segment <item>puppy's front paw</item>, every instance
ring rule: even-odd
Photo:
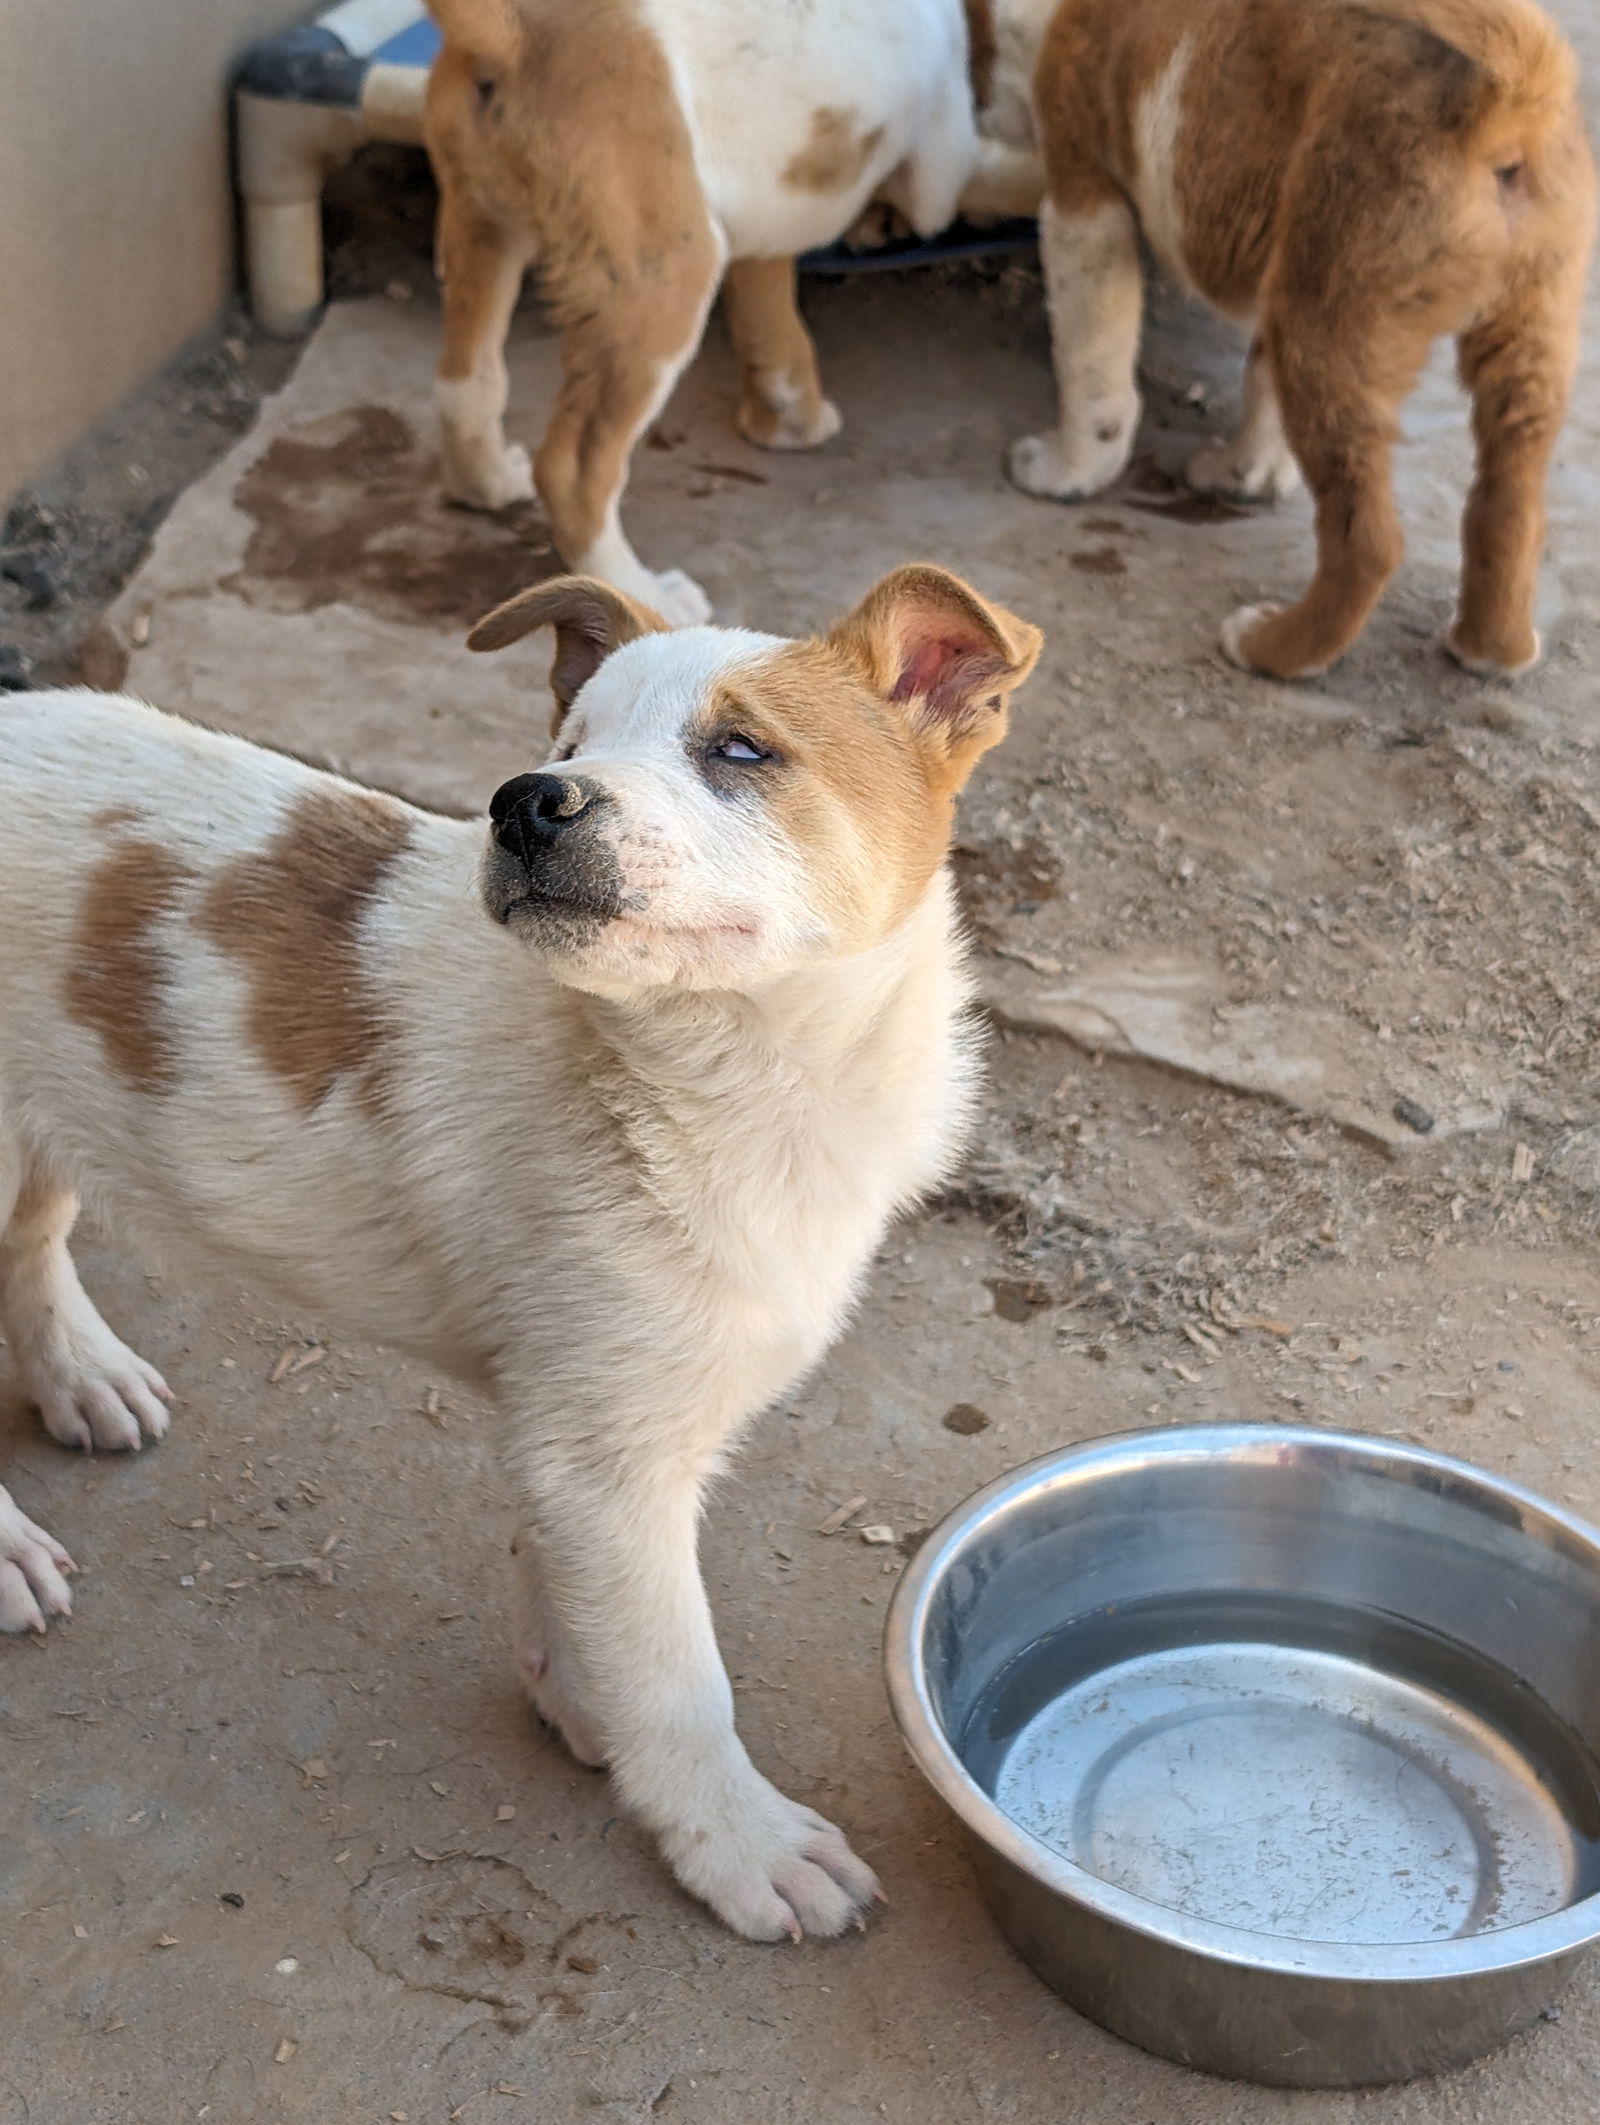
[[[138,1450],[145,1438],[160,1439],[168,1431],[171,1391],[161,1376],[96,1320],[72,1325],[57,1345],[21,1367],[24,1393],[38,1407],[46,1429],[60,1444],[86,1451]]]
[[[16,1632],[28,1629],[43,1633],[49,1615],[65,1616],[71,1612],[71,1595],[64,1576],[76,1569],[71,1558],[60,1543],[22,1514],[7,1493],[0,1491],[0,1632]]]
[[[459,469],[446,480],[446,498],[458,506],[486,512],[494,512],[534,498],[535,492],[531,460],[527,449],[519,444],[506,444],[498,464],[477,464],[469,472]]]
[[[712,617],[712,604],[701,586],[683,571],[669,570],[649,577],[642,598],[675,628],[706,624]]]
[[[663,1850],[679,1880],[736,1932],[756,1941],[836,1937],[852,1925],[864,1925],[866,1910],[883,1894],[874,1873],[852,1851],[839,1829],[813,1810],[790,1800],[751,1769],[735,1800],[725,1808],[709,1811],[705,1826],[670,1828],[662,1837]]]
[[[1185,467],[1185,481],[1195,492],[1241,501],[1278,501],[1295,492],[1301,483],[1299,468],[1291,454],[1251,460],[1236,441],[1211,444],[1193,454]]]

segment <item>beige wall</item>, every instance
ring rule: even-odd
[[[0,504],[214,316],[233,280],[233,215],[226,118],[226,82],[231,58],[248,39],[309,14],[308,0],[0,0]]]

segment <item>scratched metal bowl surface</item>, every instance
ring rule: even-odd
[[[917,1764],[969,1832],[980,1878],[1000,1927],[1038,1973],[1078,2010],[1146,2049],[1213,2073],[1292,2086],[1347,2086],[1403,2079],[1469,2062],[1548,2013],[1600,1932],[1600,1532],[1516,1486],[1413,1446],[1350,1434],[1231,1424],[1127,1434],[1056,1453],[988,1486],[933,1531],[902,1576],[886,1626],[886,1672],[894,1714]]]

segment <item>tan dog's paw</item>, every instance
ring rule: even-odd
[[[772,399],[752,394],[742,399],[735,422],[743,436],[758,447],[777,450],[800,450],[818,447],[839,433],[843,424],[841,412],[833,402],[823,397],[808,402],[797,394],[789,402],[774,403]]]
[[[20,1512],[6,1492],[0,1491],[0,1632],[16,1632],[29,1629],[43,1633],[48,1615],[70,1615],[72,1603],[65,1576],[76,1569],[64,1547]]]
[[[1247,638],[1263,623],[1276,617],[1284,609],[1276,605],[1246,605],[1237,609],[1224,621],[1219,634],[1219,645],[1225,657],[1238,668],[1248,671],[1260,671],[1264,668],[1253,659],[1247,646]]]
[[[47,1432],[62,1445],[86,1451],[137,1450],[147,1437],[158,1440],[168,1431],[171,1391],[161,1376],[111,1333],[97,1317],[91,1322],[73,1323],[54,1348],[21,1365],[23,1392],[38,1408]]]
[[[816,1812],[789,1799],[751,1769],[734,1804],[713,1812],[713,1828],[663,1835],[663,1849],[679,1880],[736,1932],[757,1941],[836,1937],[853,1925],[864,1925],[867,1908],[883,1894],[873,1871],[852,1852],[841,1831]]]
[[[1275,604],[1241,606],[1224,622],[1219,635],[1219,645],[1227,660],[1243,670],[1287,681],[1320,676],[1329,668],[1329,661],[1310,661],[1288,652],[1287,646],[1276,640],[1285,631],[1293,641],[1294,629],[1282,630],[1277,626],[1285,609]]]
[[[1196,492],[1241,501],[1277,501],[1289,497],[1303,484],[1300,469],[1290,453],[1256,460],[1247,455],[1235,440],[1206,446],[1193,454],[1185,467],[1185,481]]]
[[[1108,439],[1077,439],[1069,451],[1056,434],[1021,437],[1009,446],[1004,467],[1011,483],[1023,492],[1041,498],[1067,502],[1083,500],[1101,491],[1120,474],[1128,457],[1135,422],[1119,423],[1115,435]]]
[[[535,489],[530,454],[521,444],[506,444],[500,464],[477,472],[470,477],[447,478],[445,489],[446,499],[458,506],[488,512],[494,512],[535,498]]]
[[[1518,678],[1533,670],[1540,663],[1543,653],[1542,639],[1535,630],[1532,636],[1532,652],[1519,661],[1504,661],[1477,651],[1470,651],[1463,646],[1460,639],[1461,626],[1458,619],[1443,638],[1443,647],[1456,663],[1469,673],[1483,678],[1504,680]]]

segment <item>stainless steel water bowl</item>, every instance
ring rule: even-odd
[[[1215,2073],[1294,2086],[1344,2086],[1406,2078],[1466,2063],[1547,2013],[1600,1933],[1600,1533],[1512,1485],[1409,1445],[1319,1431],[1229,1425],[1128,1435],[1061,1452],[988,1486],[931,1534],[902,1578],[887,1621],[887,1674],[895,1717],[920,1768],[970,1832],[980,1877],[1000,1926],[1035,1970],[1077,2009],[1146,2049]]]

